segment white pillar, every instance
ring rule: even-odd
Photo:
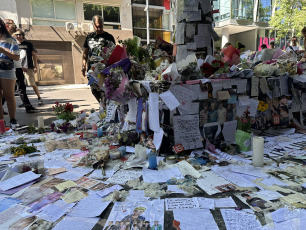
[[[151,43],[150,42],[150,32],[149,27],[150,29],[149,24],[149,0],[146,0],[146,17],[147,21],[146,19],[147,23],[147,44]]]
[[[221,47],[222,49],[224,45],[228,42],[229,42],[229,28],[223,28],[222,31],[222,38]]]

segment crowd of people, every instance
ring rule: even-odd
[[[38,64],[37,63],[37,59],[34,48],[31,42],[25,40],[25,35],[23,31],[17,28],[17,27],[13,20],[9,19],[2,20],[0,17],[0,102],[0,120],[4,119],[4,114],[3,105],[6,101],[10,120],[10,128],[15,129],[20,127],[16,119],[15,85],[17,85],[18,92],[21,99],[22,103],[19,107],[25,107],[27,113],[36,113],[41,111],[32,106],[27,94],[26,90],[25,77],[27,81],[33,88],[38,98],[38,105],[43,105],[43,104],[38,87],[35,82],[35,77],[34,75],[37,71]]]

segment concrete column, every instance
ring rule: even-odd
[[[229,43],[229,28],[222,28],[222,35],[221,50],[228,41]]]

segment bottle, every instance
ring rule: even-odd
[[[149,167],[149,169],[156,169],[157,167],[157,159],[156,150],[154,149],[152,149],[148,155]]]

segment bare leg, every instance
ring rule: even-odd
[[[4,98],[6,99],[7,103],[8,110],[10,118],[10,120],[14,118],[15,120],[16,108],[16,103],[14,94],[15,90],[15,84],[16,80],[6,79],[1,79],[1,84]],[[2,112],[0,113],[3,113],[2,104],[0,108]],[[6,87],[3,87],[4,86]]]
[[[37,85],[32,85],[32,87],[34,91],[38,98],[40,98],[40,93]]]

